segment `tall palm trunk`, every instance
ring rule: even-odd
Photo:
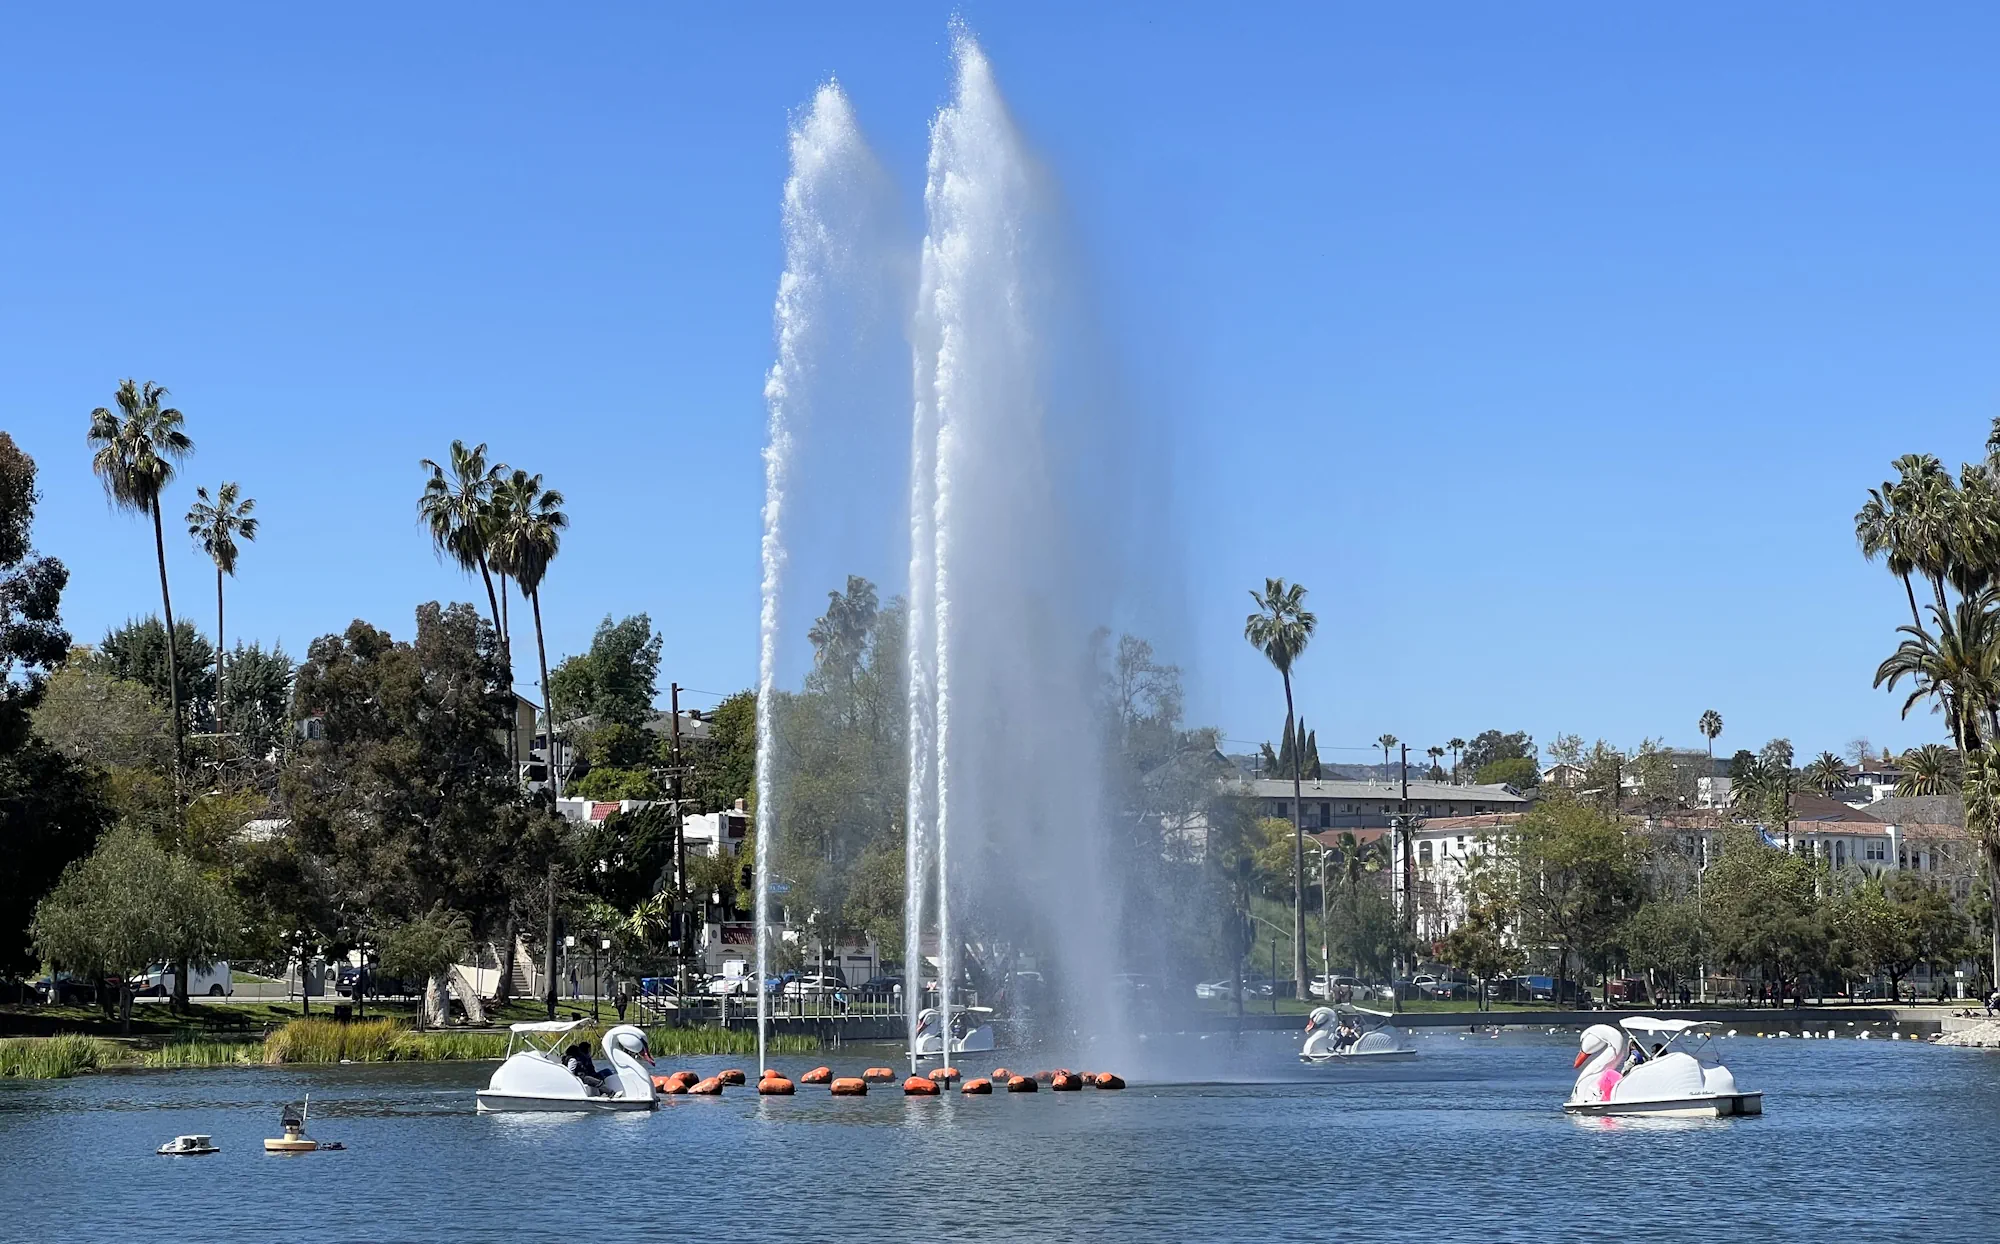
[[[1913,587],[1908,573],[1904,573],[1900,577],[1905,588],[1908,601],[1914,624],[1920,632],[1924,629],[1919,611],[1915,600]]]
[[[1303,877],[1302,773],[1301,760],[1303,748],[1295,744],[1292,750],[1294,796],[1292,811],[1295,832],[1294,851],[1294,919],[1293,942],[1296,997],[1303,1001],[1309,998],[1305,942]],[[1284,670],[1283,677],[1287,703],[1288,720],[1296,721],[1289,671]]]
[[[178,655],[164,552],[162,517],[156,493],[150,505],[155,533],[156,555],[161,585],[168,664],[168,684],[175,743],[175,805],[177,830],[184,828],[182,821],[183,787],[185,766],[183,725],[178,693]],[[188,1008],[188,964],[183,960],[175,964],[171,1008],[183,1014]]]
[[[156,554],[162,595],[168,666],[168,686],[175,745],[176,783],[177,803],[184,760],[184,742],[183,725],[178,695],[177,645],[165,562],[162,519],[157,496],[149,503],[155,532]]]
[[[223,753],[222,737],[226,732],[223,724],[224,692],[224,577],[223,572],[219,566],[217,572],[217,615],[216,684],[215,709],[218,757]]]
[[[539,603],[539,587],[528,593],[533,612],[538,660],[543,696],[543,706],[548,724],[546,752],[550,780],[558,799],[562,797],[561,772],[557,764],[556,743],[556,715],[553,703]]]
[[[562,798],[560,772],[557,762],[556,733],[556,719],[550,687],[542,623],[539,608],[539,586],[529,594],[535,624],[538,661],[542,682],[544,712],[547,717],[547,760],[550,782],[558,799]],[[548,905],[544,962],[546,985],[547,1010],[550,1018],[554,1017],[557,996],[556,961],[555,864],[552,860],[549,867]]]

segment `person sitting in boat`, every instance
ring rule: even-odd
[[[1342,1052],[1355,1044],[1359,1036],[1359,1031],[1352,1021],[1343,1017],[1339,1022],[1334,1035],[1333,1046],[1334,1052]]]
[[[602,1077],[595,1067],[586,1042],[577,1042],[565,1050],[564,1067],[578,1077],[589,1092],[595,1095],[609,1095]]]

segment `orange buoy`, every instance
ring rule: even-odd
[[[967,1095],[990,1095],[993,1090],[991,1080],[984,1078],[973,1078],[964,1081],[960,1089],[961,1093]]]
[[[1052,1077],[1049,1086],[1052,1091],[1061,1092],[1079,1091],[1082,1087],[1082,1080],[1076,1075],[1066,1071],[1059,1071]]]
[[[939,1082],[929,1077],[912,1076],[905,1079],[903,1083],[903,1090],[906,1095],[938,1095],[940,1088]]]
[[[774,1068],[766,1067],[760,1075],[760,1080],[776,1078],[784,1078],[783,1073]]]
[[[800,1084],[821,1084],[829,1082],[832,1077],[831,1069],[826,1066],[820,1066],[806,1072],[799,1079]]]
[[[945,1083],[962,1078],[960,1070],[954,1067],[941,1067],[929,1071],[929,1079],[941,1083]]]
[[[792,1081],[780,1075],[767,1075],[760,1080],[757,1091],[761,1095],[793,1095],[795,1089]]]
[[[1050,1083],[1053,1079],[1056,1073],[1049,1070],[1045,1070],[1035,1073],[1033,1078],[1038,1082],[1044,1084]]]
[[[896,1078],[896,1072],[890,1067],[871,1067],[864,1070],[862,1077],[865,1082],[890,1082]]]
[[[729,1069],[721,1072],[717,1079],[722,1083],[728,1085],[743,1085],[748,1081],[745,1072],[739,1069]]]
[[[1014,1073],[1003,1067],[992,1071],[990,1078],[993,1082],[1003,1084],[1013,1077]]]
[[[1122,1089],[1126,1087],[1125,1081],[1120,1077],[1112,1073],[1098,1073],[1095,1079],[1096,1088],[1110,1090]]]
[[[720,1078],[713,1077],[699,1081],[689,1087],[687,1092],[694,1095],[721,1095],[723,1086],[723,1082]]]
[[[1026,1092],[1030,1093],[1038,1091],[1039,1086],[1037,1080],[1026,1076],[1016,1075],[1009,1078],[1007,1082],[1007,1088],[1010,1093]]]
[[[867,1095],[867,1079],[852,1077],[841,1077],[832,1080],[830,1086],[831,1094],[838,1096],[847,1095],[856,1096]]]
[[[689,1083],[670,1076],[655,1079],[656,1092],[661,1095],[686,1095],[690,1090]]]

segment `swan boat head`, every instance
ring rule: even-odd
[[[651,1073],[656,1065],[644,1030],[634,1025],[620,1023],[606,1031],[600,1043],[619,1083],[618,1095],[632,1097],[651,1096],[654,1092]]]
[[[1337,1014],[1333,1008],[1322,1006],[1314,1009],[1309,1015],[1304,1031],[1308,1033],[1335,1025],[1338,1018]]]

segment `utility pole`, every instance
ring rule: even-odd
[[[687,869],[682,802],[683,796],[683,761],[681,749],[677,683],[670,683],[670,731],[672,766],[671,776],[672,820],[674,836],[675,906],[674,929],[679,950],[680,970],[677,985],[684,985],[691,956],[690,904],[687,883]]]
[[[1408,745],[1403,743],[1400,748],[1401,756],[1398,831],[1403,858],[1405,945],[1406,968],[1414,968],[1413,960],[1416,924],[1415,913],[1416,896],[1415,885],[1416,880],[1413,835],[1410,830],[1408,804]]]

